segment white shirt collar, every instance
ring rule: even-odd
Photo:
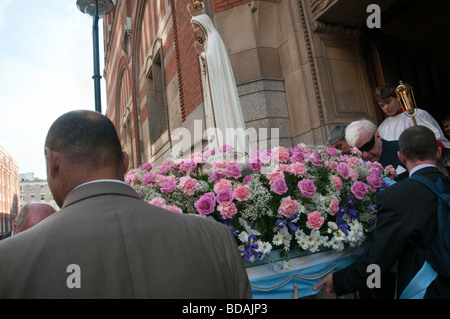
[[[84,185],[100,182],[113,182],[122,183],[127,185],[129,184],[127,184],[123,181],[111,179],[100,179],[102,180],[97,180],[91,181],[81,184],[74,188],[75,189]]]
[[[416,166],[410,171],[409,176],[411,176],[417,171],[423,168],[430,167],[436,167],[435,165],[431,164],[421,164],[417,166]]]

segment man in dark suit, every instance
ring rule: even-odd
[[[9,231],[1,235],[0,236],[0,240],[2,240],[12,236],[12,230]]]
[[[400,181],[408,177],[408,173],[405,166],[398,157],[397,153],[399,150],[399,146],[398,141],[387,141],[381,138],[377,130],[377,126],[372,122],[368,120],[358,120],[360,121],[355,121],[349,124],[346,129],[345,137],[348,143],[351,147],[355,147],[359,149],[361,153],[361,157],[364,161],[379,162],[384,167],[391,165],[396,169],[398,175],[395,181]]]
[[[251,290],[246,271],[233,235],[225,226],[211,219],[176,213],[151,205],[140,199],[132,187],[123,182],[125,172],[128,167],[128,155],[121,150],[121,145],[112,122],[100,113],[89,111],[73,111],[60,116],[50,128],[45,144],[48,183],[56,202],[62,209],[27,231],[0,243],[0,298],[251,298]]]
[[[401,296],[405,289],[414,277],[425,264],[425,259],[416,251],[417,247],[425,248],[429,247],[437,231],[437,222],[436,218],[437,206],[437,198],[435,194],[421,183],[410,179],[406,179],[387,188],[377,196],[378,215],[376,228],[373,234],[373,242],[355,262],[348,267],[333,274],[329,274],[315,286],[316,290],[323,286],[325,292],[336,292],[339,296],[366,286],[366,281],[371,272],[368,272],[367,267],[372,264],[378,265],[384,274],[397,265],[397,297]],[[421,126],[415,126],[405,130],[401,135],[399,141],[400,148],[399,157],[406,166],[411,176],[416,174],[424,176],[435,182],[445,175],[437,169],[436,164],[441,155],[441,150],[437,146],[434,133],[428,128]],[[450,298],[450,281],[439,275],[426,290],[423,298]]]

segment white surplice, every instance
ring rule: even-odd
[[[392,140],[398,140],[400,135],[405,129],[413,126],[412,119],[404,112],[394,116],[386,118],[380,125],[377,130],[382,138],[389,141]],[[442,130],[439,125],[433,117],[426,111],[421,109],[417,109],[417,114],[415,118],[417,125],[425,126],[432,130],[436,136],[436,140],[440,141],[447,149],[450,149],[450,142],[446,139]]]

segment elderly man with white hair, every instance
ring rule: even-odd
[[[407,169],[398,157],[397,153],[399,150],[399,146],[398,141],[387,141],[381,138],[376,125],[372,122],[366,119],[351,122],[347,127],[345,137],[348,144],[352,147],[358,148],[361,153],[361,158],[366,161],[378,162],[385,167],[391,164],[396,170],[398,175],[395,181],[399,181],[407,177]]]

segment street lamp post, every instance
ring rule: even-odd
[[[77,0],[76,5],[80,11],[93,17],[93,51],[94,71],[94,75],[91,77],[94,79],[95,101],[95,110],[101,114],[101,96],[100,81],[102,77],[100,74],[99,57],[99,41],[98,24],[98,20],[105,15],[113,10],[115,4],[110,0]]]

